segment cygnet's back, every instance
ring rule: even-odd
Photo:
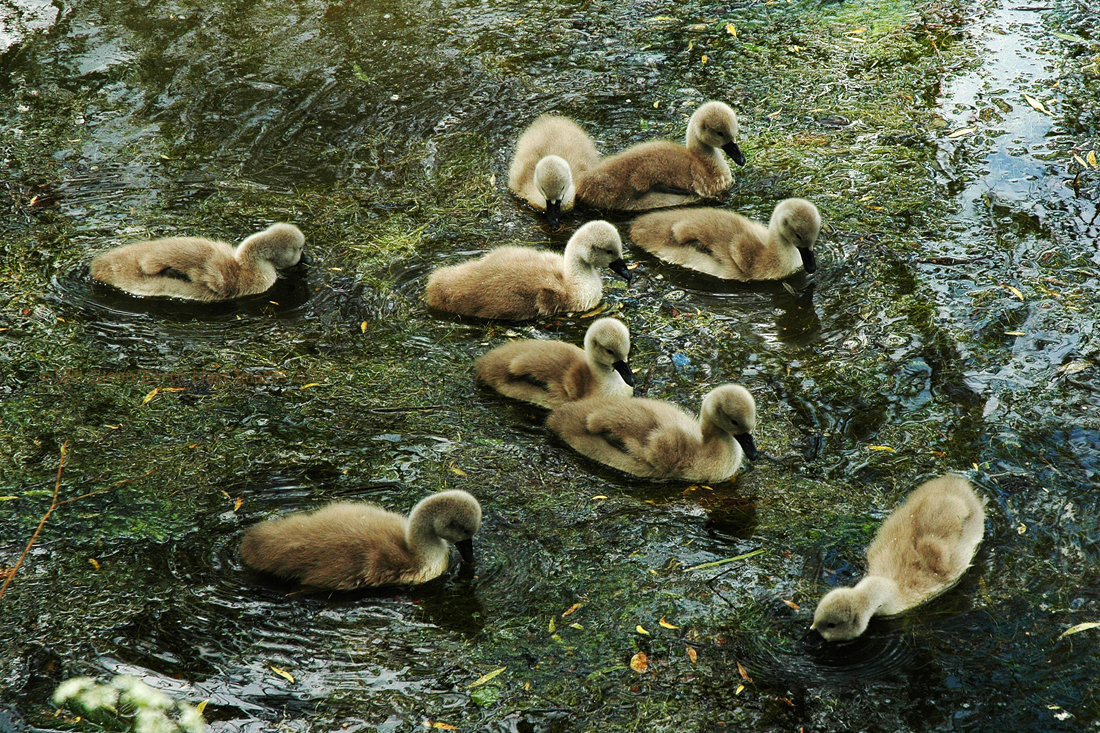
[[[957,475],[946,475],[926,482],[909,494],[905,502],[895,509],[880,528],[867,550],[868,575],[889,577],[899,586],[897,598],[881,613],[891,615],[903,612],[949,589],[959,580],[969,566],[984,533],[984,507],[967,480]]]
[[[582,399],[591,395],[628,396],[633,394],[634,377],[627,362],[630,346],[629,330],[615,318],[602,318],[593,322],[586,333],[584,350],[560,341],[525,339],[502,345],[479,357],[475,364],[477,378],[503,395],[551,409],[566,402]]]
[[[176,237],[129,244],[100,254],[91,261],[89,271],[92,278],[135,295],[173,297],[203,301],[226,300],[264,292],[276,282],[277,270],[295,265],[300,259],[305,238],[299,229],[291,224],[279,223],[249,237],[235,248],[221,241],[192,237]]]
[[[487,319],[526,320],[565,311],[587,310],[598,304],[602,296],[601,268],[609,267],[629,281],[631,276],[622,258],[622,243],[616,228],[605,220],[584,224],[571,238],[563,255],[521,247],[500,247],[478,259],[458,265],[440,268],[433,272],[426,287],[425,298],[430,307],[453,314]]]
[[[470,540],[480,527],[481,509],[476,499],[465,491],[451,490],[429,496],[415,506],[407,519],[401,515],[370,504],[356,503],[336,503],[310,513],[299,513],[259,523],[246,532],[240,551],[242,559],[253,568],[312,588],[346,590],[369,586],[422,583],[441,575],[449,565],[448,542],[456,544],[467,560],[472,559]]]
[[[689,121],[685,145],[663,140],[643,143],[603,159],[587,173],[579,177],[576,186],[576,198],[586,205],[597,209],[637,211],[695,203],[702,199],[716,197],[731,186],[733,178],[722,151],[729,154],[740,166],[746,162],[736,142],[739,131],[736,115],[727,104],[711,101],[698,108]]]
[[[575,196],[575,178],[597,163],[599,154],[587,133],[573,121],[567,118],[553,115],[544,115],[536,119],[519,138],[509,173],[509,188],[535,208],[546,213],[550,225],[557,226],[560,222],[560,212],[572,210]]]
[[[664,260],[721,278],[743,281],[781,279],[803,268],[810,274],[817,269],[813,249],[821,227],[820,213],[813,204],[802,199],[787,199],[776,206],[768,228],[734,212],[711,208],[689,208],[649,213],[636,219],[629,234],[636,244]]]

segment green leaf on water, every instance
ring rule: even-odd
[[[503,689],[498,685],[490,685],[473,690],[470,694],[471,701],[480,707],[486,707],[496,702],[500,697]]]
[[[1066,636],[1078,633],[1086,630],[1100,627],[1100,622],[1084,622],[1076,625],[1068,629],[1061,634],[1056,641],[1061,639]]]
[[[353,74],[360,80],[366,83],[370,83],[374,80],[364,72],[361,66],[357,63],[353,63],[352,68]]]
[[[1059,39],[1087,46],[1092,42],[1086,39],[1076,35],[1058,32],[1052,32],[1052,35]]]

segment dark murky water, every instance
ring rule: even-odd
[[[1078,2],[1047,7],[767,4],[268,3],[256,1],[197,7],[169,2],[0,5],[7,194],[22,260],[5,256],[5,284],[35,293],[32,304],[4,296],[5,438],[0,564],[12,565],[44,510],[60,439],[78,441],[66,485],[92,490],[156,467],[151,479],[59,510],[0,604],[4,629],[0,730],[59,727],[47,698],[60,678],[126,672],[205,708],[214,730],[422,730],[426,721],[491,731],[655,730],[1100,730],[1095,630],[1060,638],[1070,626],[1100,619],[1100,518],[1095,489],[1100,452],[1094,307],[1100,282],[1100,176],[1087,154],[1100,152],[1096,91],[1100,14]],[[417,300],[430,270],[505,241],[562,246],[570,231],[552,233],[501,189],[512,140],[534,115],[555,109],[583,120],[606,152],[656,134],[681,135],[684,114],[711,96],[738,106],[749,161],[727,203],[761,220],[788,194],[815,199],[827,218],[816,275],[742,286],[691,274],[634,251],[635,285],[607,284],[606,308],[630,325],[640,392],[694,409],[711,385],[739,380],[757,395],[764,455],[733,483],[706,487],[636,482],[576,456],[542,428],[540,414],[471,385],[473,356],[515,334],[579,341],[594,314],[512,326],[432,319]],[[300,597],[247,572],[235,554],[242,528],[259,519],[340,499],[372,500],[400,510],[437,487],[469,488],[487,509],[476,562],[419,589]],[[812,648],[802,640],[821,594],[862,574],[862,549],[891,507],[925,476],[963,471],[989,500],[987,535],[975,565],[958,589],[905,618],[878,622],[852,644]],[[83,268],[91,254],[120,242],[181,231],[236,240],[276,219],[300,224],[314,260],[260,296],[212,306],[132,298],[90,283]],[[905,100],[942,125],[898,131],[874,111]],[[67,380],[65,398],[33,381],[38,364]],[[923,212],[889,196],[917,187]],[[627,666],[636,651],[650,655],[644,675]],[[153,387],[177,389],[141,403]]]

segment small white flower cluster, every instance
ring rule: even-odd
[[[103,684],[90,677],[78,677],[61,682],[52,697],[55,704],[65,706],[99,724],[106,730],[119,730],[137,733],[206,733],[206,724],[200,712],[190,704],[174,700],[164,693],[151,687],[134,676],[118,675],[108,684]],[[178,715],[170,717],[174,710]]]

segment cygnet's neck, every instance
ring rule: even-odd
[[[271,260],[270,249],[274,243],[253,235],[239,244],[234,252],[234,257],[243,267],[256,268],[268,273],[274,278],[277,269]]]
[[[563,276],[569,290],[573,293],[576,300],[578,309],[587,309],[595,306],[599,301],[602,295],[602,282],[599,271],[590,263],[582,259],[576,249],[571,249],[568,245],[564,254]]]
[[[420,557],[422,566],[434,566],[441,563],[445,569],[449,560],[449,544],[437,534],[428,515],[414,512],[410,517],[406,530],[406,541],[409,549]]]
[[[900,606],[898,585],[891,579],[885,576],[869,575],[860,580],[854,588],[866,601],[868,611],[867,616],[876,615],[893,615],[904,610]]]

